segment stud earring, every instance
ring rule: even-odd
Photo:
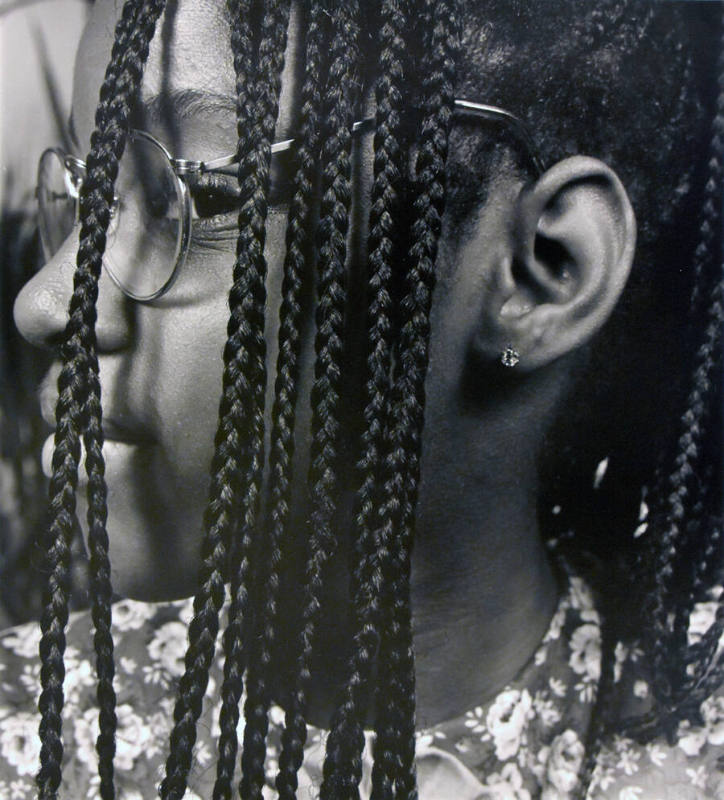
[[[500,356],[500,360],[503,366],[508,367],[514,367],[520,361],[520,353],[511,346],[507,346]]]

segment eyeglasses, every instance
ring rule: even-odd
[[[104,258],[104,267],[112,279],[127,296],[138,301],[147,302],[158,298],[169,290],[180,272],[187,255],[193,227],[192,186],[206,176],[235,176],[238,155],[234,154],[207,161],[198,161],[174,158],[162,143],[145,131],[133,129],[129,134],[124,154],[120,162]],[[39,229],[45,257],[50,261],[79,223],[79,195],[86,172],[85,162],[55,147],[45,151],[40,158],[36,193],[39,207]],[[536,175],[545,170],[530,133],[522,121],[510,112],[498,107],[464,100],[454,100],[454,116],[472,119],[486,119],[503,124],[521,143]],[[279,155],[292,150],[295,139],[288,139],[271,145],[273,174]],[[374,130],[376,120],[368,118],[353,124],[352,133],[358,135]]]

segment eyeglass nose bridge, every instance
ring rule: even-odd
[[[78,200],[81,187],[86,175],[86,165],[84,161],[71,155],[63,154],[63,162],[65,169],[65,184],[71,198]]]

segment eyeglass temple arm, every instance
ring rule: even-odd
[[[513,130],[525,146],[538,177],[545,172],[545,166],[538,149],[528,128],[520,118],[505,109],[491,105],[456,99],[454,103],[455,111],[506,123]]]
[[[528,129],[521,119],[505,109],[495,106],[456,98],[454,102],[455,112],[502,122],[512,129],[525,146],[532,163],[539,176],[544,172],[545,168],[537,148]],[[184,159],[172,159],[173,166],[178,175],[215,171],[235,175],[238,155],[234,154],[207,161],[191,161]],[[353,123],[352,133],[357,135],[374,130],[375,119],[371,117]],[[271,144],[271,150],[273,154],[289,150],[295,142],[293,138]]]

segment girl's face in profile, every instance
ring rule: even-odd
[[[122,595],[149,600],[186,596],[195,590],[202,525],[221,390],[222,362],[238,224],[238,208],[224,200],[218,205],[219,188],[195,187],[193,231],[186,259],[171,289],[157,300],[141,303],[127,298],[103,269],[100,279],[97,330],[102,396],[113,588]],[[145,130],[164,144],[176,159],[211,160],[233,153],[237,148],[235,79],[225,4],[219,0],[186,0],[170,4],[157,26],[143,80],[138,112],[131,119],[132,127]],[[437,263],[440,276],[454,263],[455,280],[441,278],[432,313],[431,365],[426,384],[426,424],[418,530],[438,531],[449,523],[451,498],[458,493],[456,469],[481,447],[479,413],[461,414],[459,393],[473,331],[479,323],[481,291],[481,245],[499,234],[507,203],[517,190],[513,182],[500,182],[500,201],[476,222],[475,237],[442,239]],[[339,418],[337,481],[340,493],[340,530],[349,531],[359,476],[356,467],[363,408],[366,346],[365,256],[372,164],[372,135],[357,138],[352,157],[353,192],[348,241],[348,300]],[[77,230],[21,292],[14,307],[17,326],[28,340],[40,346],[56,347],[64,331],[78,245]],[[83,159],[89,151],[99,93],[122,8],[120,0],[99,0],[93,6],[76,61],[72,110],[75,156]],[[314,372],[314,310],[312,280],[304,304],[290,524],[302,532],[310,513],[308,486],[310,395]],[[288,205],[270,204],[266,227],[267,291],[267,371],[266,425],[268,450]],[[300,30],[298,4],[293,1],[275,139],[293,138],[299,97]],[[44,418],[53,426],[59,364],[53,365],[41,391]],[[491,459],[509,458],[507,442],[485,430],[485,448]],[[346,555],[341,547],[337,582],[329,581],[334,593],[345,575]],[[119,236],[111,252],[114,264],[128,257]],[[44,470],[50,472],[52,436],[43,449]],[[86,518],[82,466],[78,517]],[[439,573],[439,554],[434,546],[428,568]],[[228,176],[220,194],[232,193],[237,179]]]
[[[205,503],[221,385],[221,357],[228,315],[227,299],[237,234],[238,209],[225,207],[220,214],[206,214],[196,221],[187,259],[171,291],[156,301],[144,304],[127,299],[103,270],[100,282],[97,330],[106,441],[104,452],[109,493],[109,530],[115,589],[121,593],[149,599],[189,594],[195,583],[201,515]],[[146,129],[169,147],[175,157],[210,160],[236,151],[235,86],[228,26],[221,3],[196,0],[180,4],[160,20],[146,67],[141,100],[150,111],[132,125]],[[15,307],[16,323],[26,339],[46,347],[55,345],[64,328],[77,248],[77,231],[21,292]],[[72,119],[78,158],[88,153],[98,95],[113,42],[114,30],[121,8],[120,0],[101,0],[94,5],[79,48],[74,77]],[[270,208],[267,229],[270,307],[276,309],[282,264],[286,208]],[[53,424],[58,364],[51,369],[41,393],[43,414]],[[288,128],[292,81],[286,78],[277,135]],[[43,454],[44,470],[49,471],[53,442],[47,441]],[[275,331],[267,331],[270,360],[275,357]],[[84,520],[86,503],[80,490],[79,518]],[[167,98],[159,115],[157,97]],[[124,255],[114,250],[114,259]]]

